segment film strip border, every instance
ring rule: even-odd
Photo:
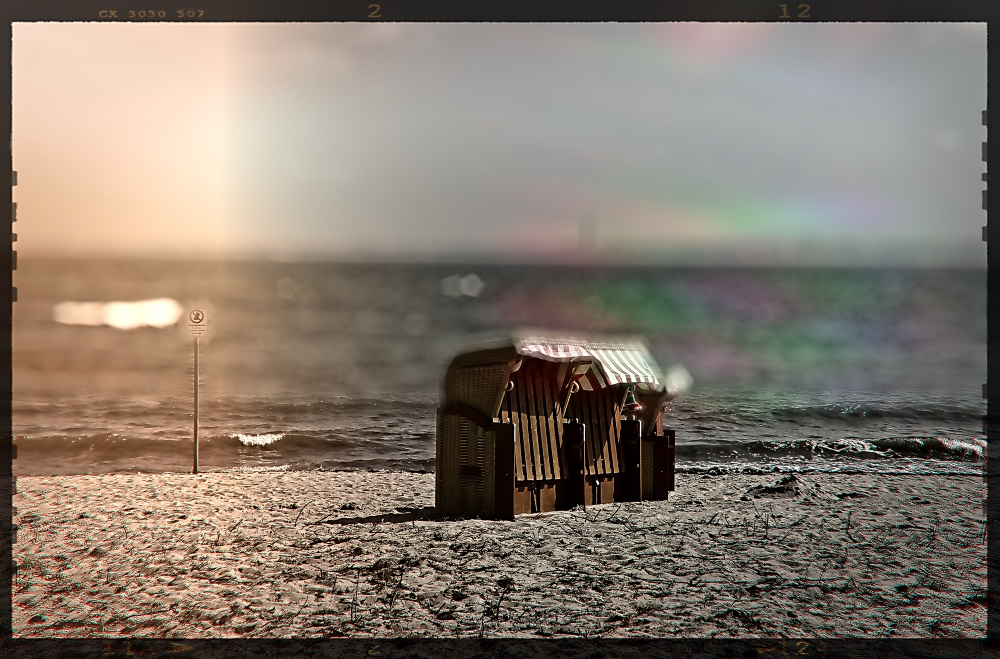
[[[982,396],[986,401],[986,414],[983,419],[983,430],[986,440],[986,456],[984,471],[986,494],[984,527],[986,531],[987,552],[987,630],[987,643],[1000,644],[1000,532],[1000,440],[998,431],[997,386],[993,377],[997,371],[998,351],[996,345],[1000,315],[995,258],[989,249],[990,227],[988,216],[988,143],[985,139],[982,143],[982,159],[985,168],[982,174],[982,206],[987,218],[982,230],[987,249],[987,381],[982,387]],[[988,134],[987,109],[982,114],[982,123]]]
[[[11,214],[11,239],[12,243],[11,266],[12,271],[17,271],[17,253],[13,248],[13,244],[17,242],[17,234],[14,230],[14,224],[17,220],[17,203],[12,201]],[[17,186],[17,172],[12,170],[12,187]],[[12,302],[17,302],[17,291],[16,287],[12,286]]]
[[[17,493],[16,480],[13,475],[13,462],[17,457],[17,446],[13,440],[12,426],[8,425],[0,451],[0,455],[9,455],[10,461],[4,460],[2,466],[3,471],[0,480],[0,509],[10,510],[10,514],[0,517],[0,542],[2,546],[0,557],[0,601],[9,606],[12,602],[13,588],[17,578],[18,566],[14,558],[13,548],[17,541],[17,526],[14,521],[18,514],[17,508],[13,506],[13,495]],[[17,300],[17,290],[13,285],[13,273],[17,268],[17,252],[12,248],[17,239],[17,235],[14,230],[17,219],[17,204],[14,200],[14,189],[17,185],[17,172],[11,169],[11,208],[10,212],[12,245],[10,261],[11,293],[11,304],[4,319],[9,329],[12,318],[13,303]],[[11,608],[5,608],[0,616],[0,635],[7,637],[12,634],[11,621]],[[8,378],[5,382],[7,423],[10,424],[10,412],[12,373],[8,372]],[[9,366],[9,346],[5,354]]]
[[[987,148],[988,143],[985,139],[982,143],[982,159],[985,169],[981,176],[984,187],[982,191],[982,208],[987,215],[987,220],[982,229],[982,239],[987,245],[988,251],[989,239],[988,204],[988,171]],[[987,413],[983,418],[983,426],[982,431],[988,443],[989,441],[989,430],[991,418],[987,407]],[[987,372],[987,382],[982,384],[982,398],[988,402],[989,398],[989,388],[988,384],[989,378],[989,369]],[[982,110],[982,124],[984,128],[988,128],[987,119],[987,110]],[[986,457],[987,455],[987,466],[990,452],[989,444],[987,444]]]

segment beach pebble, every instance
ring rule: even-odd
[[[810,477],[677,474],[677,489],[667,501],[604,505],[517,518],[513,523],[484,520],[438,521],[424,514],[433,507],[434,475],[398,472],[285,472],[19,477],[15,504],[21,512],[21,532],[13,554],[20,567],[14,586],[14,633],[25,636],[125,635],[155,637],[501,636],[878,637],[883,635],[965,637],[977,635],[985,624],[985,555],[981,506],[972,514],[969,501],[982,502],[985,492],[981,477],[822,474],[823,488]]]

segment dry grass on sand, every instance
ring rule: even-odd
[[[433,474],[307,471],[18,478],[19,537],[14,556],[21,567],[14,587],[14,627],[16,636],[275,637],[391,636],[782,637],[980,637],[985,627],[984,485],[981,478],[810,474],[782,487],[777,476],[704,476],[680,474],[670,501],[605,505],[502,522],[432,520]]]

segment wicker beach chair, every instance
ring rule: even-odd
[[[525,334],[471,347],[454,358],[445,374],[442,407],[438,409],[436,447],[436,506],[440,516],[512,519],[516,514],[567,509],[579,505],[666,498],[674,488],[674,432],[662,429],[663,404],[670,400],[657,366],[644,346],[636,340],[590,341],[573,337]]]

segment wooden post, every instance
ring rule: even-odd
[[[622,420],[621,425],[620,436],[622,440],[625,466],[624,472],[624,495],[620,500],[616,495],[616,500],[629,501],[642,501],[642,479],[641,464],[642,460],[641,441],[641,422],[637,420]]]
[[[194,347],[194,376],[193,388],[194,398],[193,421],[193,473],[197,475],[199,463],[199,397],[200,375],[200,336],[207,331],[208,321],[207,315],[204,310],[200,309],[192,309],[188,316],[188,327],[195,340]]]
[[[193,473],[198,474],[199,458],[199,391],[200,369],[199,359],[200,355],[200,337],[196,335],[194,349],[194,399],[193,422]]]
[[[499,520],[514,520],[514,489],[515,485],[514,468],[514,433],[515,427],[513,423],[495,424],[493,428],[495,433],[494,484],[494,517]]]
[[[563,440],[567,462],[567,477],[568,503],[570,507],[580,504],[586,509],[587,502],[586,469],[586,457],[585,426],[575,419],[571,422],[564,424]]]
[[[652,463],[651,475],[652,479],[651,496],[652,500],[667,500],[670,487],[669,442],[669,437],[662,435],[652,436],[652,456],[644,456],[647,460],[651,459]]]
[[[667,429],[663,431],[668,443],[668,451],[667,464],[668,476],[667,480],[668,486],[668,491],[675,491],[675,472],[676,450],[676,444],[675,431],[671,429]]]

